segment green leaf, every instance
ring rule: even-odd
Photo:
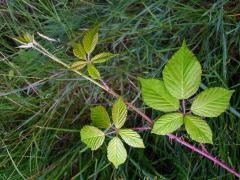
[[[100,53],[94,56],[91,60],[93,63],[101,63],[105,62],[110,59],[116,56],[116,55],[113,54],[109,52],[104,52]]]
[[[180,128],[183,123],[183,115],[180,113],[169,113],[160,117],[159,119],[155,121],[152,131],[152,133],[161,135],[165,135],[169,134],[173,132],[179,128]]]
[[[156,79],[147,79],[139,78],[142,88],[142,94],[144,102],[149,106],[157,110],[159,110],[165,112],[175,111],[175,110],[179,109],[179,101],[169,93],[165,87],[164,82]]]
[[[14,72],[11,68],[8,73],[8,79],[11,80],[13,79],[11,78],[13,78],[15,73]]]
[[[168,91],[175,97],[179,99],[186,99],[190,97],[194,94],[195,94],[199,87],[201,79],[202,69],[201,71],[201,66],[194,54],[189,50],[187,46],[183,43],[182,47],[174,54],[168,62],[163,71],[163,77],[164,83]]]
[[[87,65],[88,72],[91,77],[95,79],[100,79],[100,73],[93,64],[91,64],[91,63]]]
[[[78,62],[74,62],[71,66],[71,69],[75,70],[79,70],[85,67],[87,63],[86,61],[76,61]]]
[[[91,108],[91,118],[93,122],[94,125],[100,128],[107,128],[111,125],[109,116],[105,108],[106,107],[101,106],[97,106],[93,108]]]
[[[129,145],[133,147],[140,148],[145,148],[143,141],[138,133],[133,130],[129,129],[120,129],[119,132],[120,135],[123,140]]]
[[[199,117],[190,115],[188,115],[184,117],[184,121],[186,130],[188,134],[189,134],[192,139],[200,143],[208,143],[212,144],[212,134],[211,129],[207,123]]]
[[[216,88],[210,88],[200,93],[193,102],[191,109],[193,113],[200,116],[211,117],[217,117],[227,109],[231,96],[234,91],[218,87],[214,87]]]
[[[112,117],[115,127],[119,129],[120,128],[123,126],[126,120],[127,114],[127,107],[122,98],[123,97],[118,97],[118,98],[114,104],[112,110]]]
[[[82,141],[90,148],[92,149],[90,150],[95,150],[99,148],[103,143],[105,138],[105,134],[100,130],[97,128],[93,126],[89,126],[87,125],[83,127],[80,132],[81,138]]]
[[[73,54],[80,59],[85,60],[86,60],[86,53],[81,43],[76,43],[75,45],[74,43],[73,50]]]
[[[96,45],[98,41],[98,26],[94,28],[87,31],[83,38],[83,44],[85,51],[89,54],[94,50]]]
[[[14,38],[13,39],[20,43],[28,43],[32,42],[34,38],[33,35],[32,35],[28,33],[23,33],[22,35]]]
[[[125,162],[127,157],[127,153],[125,148],[122,142],[118,137],[115,137],[109,142],[107,150],[107,154],[108,160],[114,164],[115,168],[118,168],[119,165],[124,163]]]

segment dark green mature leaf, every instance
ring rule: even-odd
[[[165,87],[164,82],[156,79],[147,79],[139,78],[140,81],[142,86],[142,94],[144,102],[149,106],[155,109],[165,112],[175,111],[175,110],[179,109],[179,101],[169,93]]]
[[[112,117],[115,127],[119,129],[120,128],[123,126],[126,120],[127,114],[127,107],[122,98],[123,97],[118,97],[118,98],[114,104],[112,110]]]
[[[179,128],[180,128],[183,123],[183,115],[180,113],[167,113],[159,118],[159,119],[155,121],[152,131],[152,133],[156,134],[163,135],[169,134],[173,132]]]
[[[198,89],[200,84],[201,78],[201,72],[202,74],[201,66],[194,54],[189,50],[185,43],[183,43],[182,47],[174,54],[168,62],[163,71],[163,77],[164,83],[168,91],[175,97],[179,99],[186,99],[192,96]]]
[[[96,45],[98,41],[98,26],[96,26],[96,27],[87,31],[83,38],[83,45],[85,50],[87,54],[89,54],[94,50]]]
[[[125,148],[122,142],[118,137],[115,137],[109,142],[107,150],[107,154],[108,160],[114,164],[115,168],[118,168],[119,165],[124,163],[125,162],[127,157],[127,153]]]
[[[218,116],[226,110],[229,104],[230,99],[234,91],[218,87],[214,87],[216,88],[210,88],[202,92],[197,96],[192,105],[191,109],[193,113],[199,115],[199,116],[212,117],[216,117]]]
[[[207,123],[199,117],[190,115],[188,115],[184,117],[184,121],[186,130],[188,134],[189,134],[192,139],[200,143],[208,143],[212,144],[212,134],[211,129]]]
[[[119,132],[119,134],[124,141],[129,145],[133,147],[140,148],[145,148],[143,141],[138,133],[133,130],[129,129],[120,129]]]
[[[107,128],[111,125],[109,116],[105,108],[106,107],[101,106],[97,106],[93,108],[91,108],[91,118],[93,122],[94,125],[100,128]]]
[[[75,45],[74,43],[73,50],[73,54],[77,57],[82,60],[86,60],[86,53],[81,43],[76,43]]]
[[[116,56],[116,55],[113,54],[109,52],[104,52],[100,53],[96,55],[91,59],[93,63],[101,63],[105,62],[110,59]]]
[[[91,77],[95,79],[100,79],[100,73],[93,64],[91,64],[91,63],[87,65],[88,72]]]
[[[97,128],[93,126],[89,126],[87,125],[83,127],[80,132],[81,138],[82,141],[90,148],[92,149],[90,150],[95,150],[99,148],[103,143],[105,138],[105,134],[100,130]]]

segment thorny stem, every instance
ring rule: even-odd
[[[237,177],[240,178],[240,173],[236,172],[235,170],[231,168],[223,162],[207,152],[206,152],[203,150],[201,150],[190,144],[186,142],[180,138],[172,134],[170,134],[167,136],[171,139],[176,141],[185,146],[189,148],[193,151],[196,152],[201,155],[205,157],[214,162],[214,164],[216,164],[220,166]]]
[[[182,109],[184,116],[186,113],[186,106],[185,108],[186,104],[186,103],[184,99],[182,101]]]
[[[132,103],[125,101],[126,104],[132,109],[140,115],[147,121],[150,126],[154,125],[153,124],[153,121],[150,119],[152,118],[150,118],[143,113],[140,109],[136,108],[137,107],[132,104]],[[112,94],[115,98],[119,96],[119,95],[110,88],[104,80],[100,79],[100,81],[104,86],[110,94]]]
[[[221,161],[219,160],[215,157],[204,150],[201,150],[190,144],[186,142],[180,138],[172,134],[168,134],[169,139],[174,140],[187,147],[193,151],[198,153],[203,156],[214,162],[214,164],[216,164],[227,170],[229,172],[233,174],[237,177],[240,177],[240,174],[235,171],[235,170],[231,168],[227,165]],[[147,114],[142,113],[138,108],[136,108],[133,104],[129,103],[126,102],[130,108],[131,108],[134,110],[140,115],[148,122],[152,122],[150,123],[151,125],[153,124],[153,120],[146,115]],[[141,127],[139,128],[132,128],[133,130],[142,131],[147,131],[153,129],[150,127]],[[183,111],[185,111],[185,102],[184,100],[182,101],[183,105]],[[115,94],[117,94],[108,86],[107,86],[109,90]],[[102,80],[101,81],[105,83],[102,84],[107,84],[107,83]],[[140,113],[138,113],[139,111],[140,111]]]
[[[76,70],[71,69],[70,66],[66,64],[49,52],[39,44],[36,42],[34,42],[34,44],[33,48],[43,54],[47,56],[56,62],[62,65],[68,69],[76,73],[86,79],[90,81],[104,90],[108,92],[114,96],[114,97],[118,97],[119,95],[112,90],[107,84],[107,83],[102,80],[99,81],[103,84],[102,85],[96,81],[82,73]],[[195,152],[196,152],[201,155],[214,162],[214,164],[216,164],[223,168],[237,177],[240,178],[240,173],[238,173],[223,162],[207,152],[206,152],[203,150],[199,149],[192,145],[186,142],[180,138],[172,134],[168,134],[169,139],[176,141]],[[146,127],[134,128],[133,129],[140,131],[144,131],[151,130],[151,127],[153,124],[153,120],[150,118],[130,102],[126,102],[126,103],[129,107],[135,111],[140,115],[147,121],[150,126],[150,127]],[[185,103],[184,101],[181,103]]]
[[[132,130],[139,131],[147,131],[153,129],[150,127],[135,127],[137,128],[132,128]]]

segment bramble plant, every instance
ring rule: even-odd
[[[109,52],[104,52],[97,54],[96,55],[92,57],[92,53],[95,48],[98,41],[98,26],[96,26],[96,27],[86,32],[85,37],[84,35],[82,43],[78,43],[74,44],[73,49],[73,53],[79,60],[71,65],[71,68],[75,70],[80,70],[86,66],[87,64],[87,69],[90,76],[95,79],[100,79],[100,73],[96,68],[94,65],[95,64],[106,62],[108,60],[114,57],[115,55]]]
[[[201,72],[202,74],[201,66],[194,54],[187,48],[185,41],[184,41],[181,48],[176,52],[168,62],[163,71],[163,81],[156,79],[146,79],[140,78],[142,89],[143,99],[146,104],[154,109],[169,113],[167,113],[155,121],[152,131],[153,134],[166,135],[173,132],[179,128],[184,124],[187,132],[192,139],[200,143],[208,143],[212,144],[212,134],[210,126],[200,117],[217,117],[227,109],[231,96],[234,91],[225,89],[220,87],[210,88],[202,92],[194,98],[191,108],[188,110],[188,106],[191,101],[191,97],[196,93],[199,88],[201,80]]]
[[[116,168],[126,160],[127,156],[127,152],[123,144],[123,141],[131,147],[144,148],[144,143],[140,136],[136,131],[146,131],[150,130],[152,134],[165,135],[207,158],[236,176],[240,178],[240,174],[204,150],[199,149],[171,133],[177,130],[184,124],[185,128],[191,139],[200,143],[213,143],[212,133],[211,129],[204,118],[209,117],[217,117],[227,109],[233,90],[229,90],[219,87],[210,88],[201,92],[195,96],[200,86],[202,70],[200,64],[195,56],[184,41],[181,47],[171,58],[166,65],[163,71],[163,80],[150,78],[150,79],[139,78],[141,85],[141,90],[144,103],[152,108],[166,113],[154,121],[133,105],[125,100],[111,89],[101,77],[100,73],[93,64],[102,63],[116,56],[116,55],[109,52],[104,52],[94,55],[92,55],[98,41],[98,26],[86,32],[81,43],[77,43],[73,45],[73,53],[79,60],[70,65],[65,63],[56,57],[35,41],[34,37],[27,33],[20,37],[14,39],[20,43],[20,48],[32,48],[47,56],[51,59],[95,84],[112,95],[117,99],[112,108],[112,122],[107,111],[104,106],[98,106],[91,108],[91,113],[92,125],[86,125],[80,131],[81,140],[92,150],[97,150],[104,142],[106,137],[110,138],[107,149],[107,156],[110,162],[112,162]],[[142,127],[126,128],[122,128],[127,118],[127,105],[146,120],[147,124]],[[86,65],[88,73],[91,77],[85,75],[82,71]]]
[[[116,168],[121,164],[124,163],[127,157],[127,153],[121,140],[118,135],[122,138],[124,142],[130,146],[138,148],[144,148],[143,141],[138,133],[131,129],[122,128],[126,120],[127,116],[127,107],[120,96],[117,100],[114,104],[112,110],[112,117],[113,123],[112,125],[108,114],[106,110],[103,106],[97,106],[91,109],[91,117],[94,126],[87,126],[89,125],[83,127],[80,132],[82,141],[89,147],[93,150],[98,149],[103,143],[106,135],[117,134],[111,140],[108,145],[107,152],[107,156],[110,162],[112,162]],[[106,130],[103,132],[97,128],[103,128]]]

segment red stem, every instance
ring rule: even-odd
[[[127,105],[136,112],[140,115],[147,121],[150,126],[154,125],[153,124],[153,120],[150,119],[152,118],[150,118],[146,115],[139,109],[131,103],[130,102],[126,102]]]
[[[176,141],[185,146],[189,148],[193,151],[198,153],[205,157],[214,162],[214,164],[216,164],[227,170],[229,172],[233,174],[237,177],[240,178],[240,173],[238,173],[233,169],[231,168],[223,162],[212,155],[204,151],[203,151],[188,143],[176,136],[172,134],[170,134],[167,136],[171,139]]]
[[[237,177],[240,178],[240,173],[236,172],[235,170],[231,168],[223,162],[207,152],[204,151],[199,149],[192,145],[186,142],[180,138],[172,134],[168,134],[169,139],[174,140],[187,147],[193,151],[196,152],[201,155],[212,161],[219,166],[223,168]],[[142,131],[150,130],[152,125],[153,125],[153,120],[150,118],[135,106],[131,103],[126,101],[126,103],[129,107],[135,111],[140,115],[147,121],[150,126],[151,127],[146,127],[132,128],[133,130]],[[103,84],[110,94],[111,94],[115,97],[116,97],[120,96],[112,90],[107,84],[104,80],[100,79],[101,83]],[[185,103],[184,101],[183,103]]]
[[[138,127],[136,128],[131,128],[132,130],[139,131],[147,131],[153,129],[150,127]]]
[[[139,109],[131,103],[126,101],[124,102],[132,109],[140,115],[147,121],[150,126],[154,125],[153,124],[153,121],[147,116]],[[118,97],[119,95],[110,88],[104,80],[100,79],[100,81],[108,91],[108,92],[114,96],[114,97]]]

